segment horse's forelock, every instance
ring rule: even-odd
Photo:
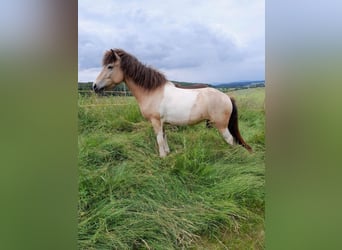
[[[109,49],[111,50],[106,51],[103,57],[103,61],[102,62],[103,66],[105,66],[116,61],[117,58],[116,57],[113,49]]]

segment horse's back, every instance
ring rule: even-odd
[[[206,96],[207,100],[207,105],[212,107],[214,108],[218,108],[219,106],[223,107],[227,105],[230,106],[231,106],[231,101],[229,96],[222,92],[216,89],[212,88],[208,87],[210,88],[201,89],[202,94]]]

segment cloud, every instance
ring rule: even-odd
[[[79,73],[78,80],[80,82],[91,82],[95,81],[95,80],[97,76],[101,70],[101,68],[99,67],[97,68],[91,68],[83,69],[79,69]]]
[[[127,1],[80,1],[79,6],[79,72],[80,78],[85,78],[88,69],[100,67],[103,52],[110,48],[121,48],[134,55],[141,61],[162,71],[172,80],[197,81],[207,82],[216,81],[230,81],[242,79],[264,79],[264,3],[259,3],[263,1],[219,1],[211,2],[198,0],[194,1],[171,1],[166,4],[159,1],[147,0],[142,4],[137,1],[129,0]],[[232,68],[236,72],[231,72]]]

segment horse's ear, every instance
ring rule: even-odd
[[[111,49],[113,61],[116,62],[114,61],[120,60],[119,54],[118,56],[117,53],[115,53],[113,49]]]

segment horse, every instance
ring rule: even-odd
[[[121,49],[112,49],[105,51],[102,61],[102,70],[97,77],[93,84],[93,90],[97,93],[114,87],[124,81],[127,86],[136,99],[143,117],[151,122],[156,138],[159,150],[159,157],[165,157],[170,151],[164,129],[164,123],[176,125],[190,125],[195,124],[208,119],[217,129],[227,143],[231,145],[238,144],[242,146],[250,152],[252,152],[252,148],[246,143],[239,132],[237,107],[235,100],[222,92],[216,89],[209,87],[194,88],[188,89],[178,87],[173,83],[167,80],[164,74],[150,66],[143,64],[134,56]]]

